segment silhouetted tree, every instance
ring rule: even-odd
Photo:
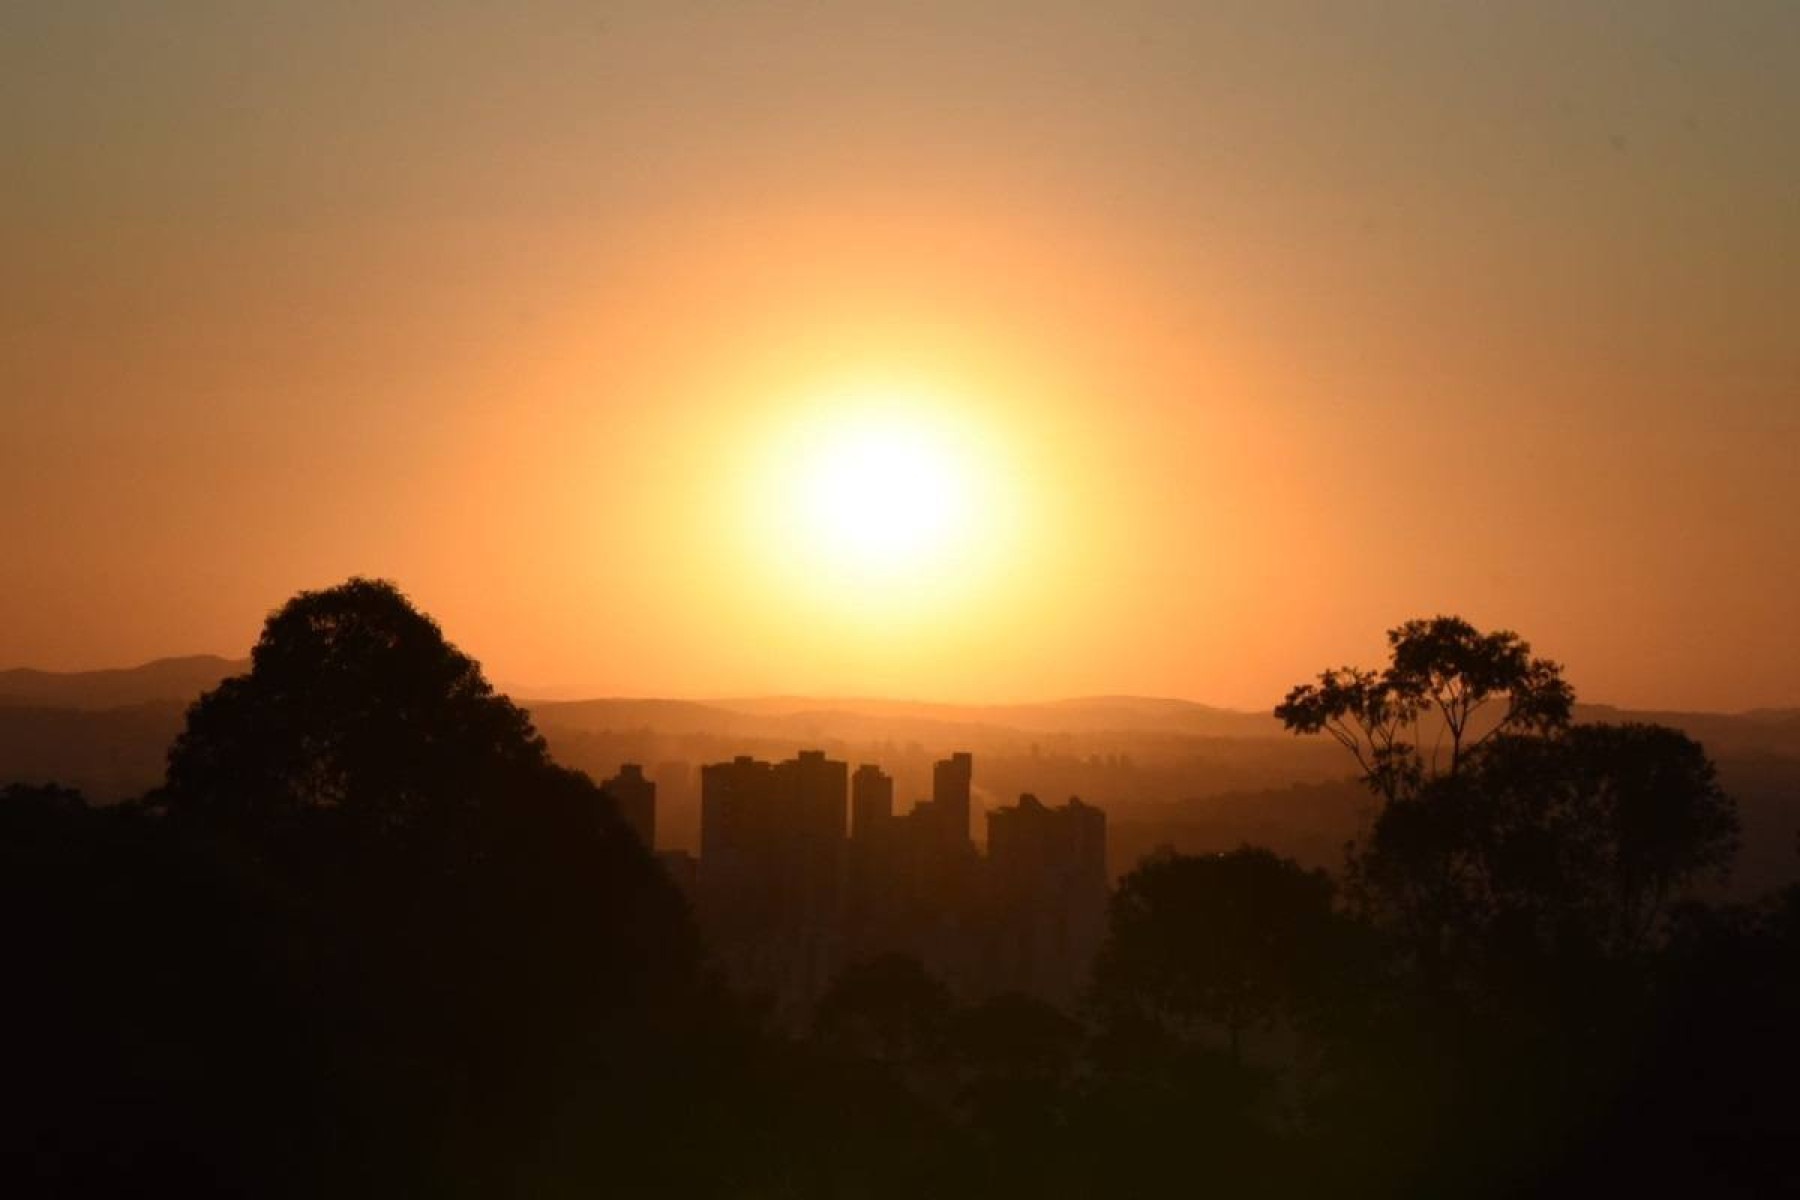
[[[1080,1021],[1052,1005],[1023,993],[1009,992],[989,997],[954,1013],[947,1036],[951,1052],[961,1068],[974,1075],[1049,1082],[1066,1076],[1072,1069],[1084,1036]]]
[[[415,610],[392,584],[354,578],[330,590],[301,593],[270,617],[252,654],[250,673],[227,680],[195,704],[169,755],[167,782],[158,799],[171,813],[234,829],[279,837],[297,832],[301,818],[332,826],[331,838],[407,839],[442,835],[466,815],[549,767],[546,749],[523,710],[493,692],[474,661],[446,642],[434,621]]]
[[[1568,1196],[1591,1196],[1600,1191],[1744,1197],[1800,1195],[1800,1105],[1795,1104],[1794,1087],[1800,1069],[1800,884],[1750,904],[1721,906],[1683,903],[1673,915],[1667,948],[1654,967],[1655,1003],[1644,1037],[1617,1082],[1604,1116],[1574,1150],[1566,1170]]]
[[[1458,943],[1471,946],[1503,935],[1514,942],[1624,952],[1640,946],[1671,899],[1700,876],[1725,869],[1734,846],[1735,814],[1700,746],[1676,731],[1646,726],[1569,728],[1573,694],[1554,663],[1531,656],[1529,645],[1510,632],[1484,634],[1457,617],[1410,621],[1388,632],[1392,663],[1384,673],[1341,669],[1292,690],[1275,712],[1296,733],[1327,731],[1352,753],[1368,785],[1385,799],[1367,838],[1352,852],[1350,864],[1356,895],[1406,931],[1414,949],[1433,962]],[[1448,760],[1419,748],[1421,734],[1434,732],[1449,742]]]
[[[1532,657],[1530,645],[1508,630],[1484,634],[1460,617],[1442,616],[1409,621],[1387,632],[1391,662],[1383,672],[1347,667],[1323,671],[1315,683],[1296,685],[1274,712],[1295,733],[1327,732],[1353,755],[1367,784],[1389,801],[1404,796],[1441,774],[1455,776],[1469,751],[1502,734],[1553,731],[1568,724],[1574,696],[1554,661]],[[1449,741],[1447,763],[1441,756],[1443,738]],[[1428,736],[1434,743],[1428,752],[1422,744]]]
[[[1108,933],[1094,971],[1094,1003],[1105,1019],[1141,1019],[1185,1039],[1211,1025],[1225,1030],[1234,1059],[1241,1056],[1241,1038],[1248,1031],[1271,1027],[1278,1018],[1299,1016],[1322,982],[1333,925],[1333,884],[1323,872],[1308,870],[1265,849],[1246,846],[1226,854],[1188,856],[1165,852],[1146,859],[1120,882],[1110,908]]]
[[[901,954],[887,954],[847,966],[819,1001],[814,1020],[815,1035],[830,1045],[889,1063],[911,1062],[939,1055],[954,1006],[947,986],[913,957]]]
[[[1714,768],[1699,745],[1678,731],[1651,725],[1573,726],[1557,739],[1505,736],[1489,743],[1466,771],[1386,804],[1350,862],[1358,896],[1406,930],[1414,945],[1430,958],[1485,947],[1618,957],[1641,950],[1672,902],[1701,880],[1724,877],[1735,848],[1736,809],[1717,783]]]
[[[649,1146],[680,1131],[653,1121],[654,1072],[668,1066],[701,1006],[696,935],[680,894],[588,777],[553,765],[524,711],[493,692],[475,665],[389,583],[357,579],[335,588],[301,594],[269,618],[247,672],[197,701],[171,753],[167,783],[152,799],[169,828],[241,857],[293,898],[294,918],[284,936],[330,1038],[325,1058],[338,1081],[347,1178],[371,1181],[363,1159],[382,1157],[395,1190],[492,1191],[539,1142],[551,1113],[584,1112],[615,1152],[614,1171],[648,1163]]]
[[[1068,1147],[1070,1107],[1086,1031],[1076,1019],[1041,1000],[1017,993],[995,995],[958,1011],[950,1022],[946,1051],[955,1075],[955,1105],[970,1133],[981,1164],[982,1194],[1041,1196],[1069,1195]]]
[[[184,838],[134,805],[92,809],[64,788],[0,788],[0,946],[5,946],[6,984],[0,991],[0,1024],[7,1046],[4,1086],[0,1086],[0,1192],[11,1195],[307,1195],[321,1185],[317,1151],[332,1135],[319,1026],[306,1010],[308,991],[288,954],[289,901],[267,876],[206,842]]]
[[[1572,694],[1557,669],[1510,633],[1484,635],[1454,617],[1406,623],[1389,633],[1392,662],[1386,672],[1334,671],[1292,691],[1276,713],[1296,733],[1327,731],[1351,751],[1366,783],[1383,801],[1367,832],[1348,852],[1349,895],[1391,951],[1355,1021],[1339,1024],[1333,1052],[1337,1085],[1322,1113],[1349,1158],[1363,1145],[1384,1145],[1383,1160],[1363,1158],[1373,1189],[1550,1194],[1564,1187],[1591,1193],[1595,1179],[1572,1185],[1585,1137],[1615,1121],[1644,1055],[1668,1027],[1658,977],[1668,914],[1705,881],[1722,878],[1734,850],[1737,816],[1701,746],[1677,731],[1648,725],[1570,725]],[[1447,753],[1421,749],[1435,739]]]

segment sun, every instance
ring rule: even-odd
[[[799,475],[797,524],[830,558],[883,574],[922,569],[956,548],[955,543],[977,516],[966,465],[948,439],[927,423],[890,414],[858,414],[818,430],[808,457],[795,464]]]
[[[792,408],[768,443],[755,477],[756,540],[786,595],[889,619],[907,610],[921,615],[953,597],[971,594],[1002,558],[1014,508],[1003,451],[969,406],[944,393],[918,388],[860,387],[834,390]]]

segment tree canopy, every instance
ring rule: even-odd
[[[475,662],[445,640],[437,625],[388,582],[356,578],[328,590],[300,593],[269,618],[253,652],[250,672],[227,680],[191,707],[185,729],[171,748],[166,785],[158,800],[172,812],[268,833],[289,830],[300,819],[328,819],[348,835],[401,838],[440,832],[500,795],[520,792],[552,770],[544,744],[524,710],[493,691]]]
[[[1380,672],[1340,667],[1292,689],[1274,713],[1296,733],[1326,732],[1347,748],[1383,805],[1349,857],[1352,892],[1371,912],[1404,932],[1416,951],[1434,960],[1456,947],[1557,947],[1605,955],[1634,950],[1650,937],[1671,902],[1708,874],[1723,874],[1735,845],[1736,815],[1702,748],[1679,731],[1650,725],[1570,725],[1574,695],[1556,663],[1532,655],[1530,645],[1511,631],[1484,633],[1461,618],[1441,616],[1406,622],[1388,632],[1390,665]]]
[[[1724,875],[1736,844],[1737,816],[1701,746],[1677,730],[1645,724],[1572,726],[1555,740],[1510,735],[1493,741],[1462,775],[1385,805],[1351,863],[1361,895],[1427,938],[1453,937],[1465,943],[1504,937],[1512,944],[1614,955],[1641,949],[1672,903],[1699,882]]]
[[[1326,944],[1333,931],[1333,882],[1322,872],[1308,870],[1263,848],[1244,847],[1225,854],[1190,856],[1165,852],[1146,859],[1120,882],[1111,907],[1108,934],[1095,968],[1094,996],[1102,1013],[1147,1021],[1175,1035],[1191,1037],[1208,1023],[1224,1031],[1235,1054],[1245,1033],[1271,1025],[1278,1017],[1298,1017],[1323,979]]]
[[[816,1033],[828,1043],[853,1048],[870,1057],[895,1062],[930,1056],[940,1051],[953,1008],[950,990],[913,956],[891,952],[847,966],[832,983],[817,1006],[814,1023]]]
[[[663,1063],[678,1061],[676,1026],[705,1009],[697,935],[681,895],[589,777],[555,765],[525,711],[493,691],[480,670],[389,582],[355,578],[337,587],[299,595],[269,617],[245,673],[198,700],[170,754],[167,782],[150,802],[170,830],[207,846],[284,898],[284,917],[268,939],[308,982],[306,1018],[326,1051],[346,1128],[373,1131],[390,1111],[406,1111],[435,1146],[410,1142],[402,1128],[369,1135],[399,1158],[414,1154],[476,1192],[495,1183],[490,1173],[520,1160],[557,1110],[581,1108],[601,1127],[636,1128],[648,1140],[653,1107],[621,1086],[648,1086]]]
[[[1461,617],[1443,616],[1411,620],[1387,631],[1390,663],[1382,672],[1345,666],[1321,672],[1316,682],[1296,685],[1274,712],[1295,733],[1327,732],[1353,755],[1367,785],[1391,801],[1441,774],[1456,775],[1469,752],[1504,733],[1551,732],[1569,724],[1574,695],[1556,662],[1532,656],[1530,645],[1510,630],[1483,633]]]

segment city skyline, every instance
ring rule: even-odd
[[[0,12],[0,1022],[8,1031],[0,1196],[764,1200],[1161,1200],[1188,1195],[1409,1200],[1800,1196],[1800,171],[1800,0],[389,0],[12,0]]]
[[[916,961],[960,995],[976,997],[1019,992],[1062,1006],[1076,1003],[1102,941],[1110,883],[1106,811],[1073,798],[1052,809],[1030,792],[980,813],[981,845],[972,837],[974,758],[960,750],[932,763],[930,795],[897,812],[893,778],[874,762],[859,763],[854,773],[820,749],[804,750],[774,763],[745,754],[700,766],[700,843],[697,855],[655,843],[657,789],[641,764],[623,763],[609,784],[622,815],[688,893],[700,926],[730,981],[747,995],[770,997],[785,1020],[804,1025],[831,985],[853,966],[897,955]]]

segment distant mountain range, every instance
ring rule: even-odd
[[[155,660],[137,667],[65,673],[25,669],[0,670],[0,705],[57,708],[91,711],[167,701],[190,702],[225,678],[248,670],[249,660],[200,655]]]
[[[652,731],[671,735],[699,733],[766,738],[814,737],[827,740],[914,740],[932,743],[971,732],[1033,736],[1126,734],[1231,739],[1285,737],[1285,732],[1271,714],[1222,708],[1176,699],[1113,695],[1030,703],[976,705],[861,697],[829,698],[790,696],[741,697],[699,701],[635,698],[521,700],[541,725],[590,732]],[[137,667],[77,672],[55,672],[27,669],[0,670],[0,708],[36,708],[96,712],[132,706],[190,702],[228,676],[247,671],[249,660],[200,655],[155,660]],[[1651,721],[1681,728],[1718,750],[1764,750],[1800,753],[1800,709],[1757,709],[1737,714],[1632,710],[1603,705],[1580,705],[1575,716],[1582,721]]]
[[[1095,697],[1030,704],[978,705],[855,698],[751,697],[697,702],[619,698],[572,701],[524,702],[541,726],[577,728],[589,732],[651,730],[662,733],[738,733],[746,736],[856,741],[898,740],[931,743],[976,731],[986,737],[1008,733],[1023,738],[1063,735],[1127,734],[1219,738],[1268,738],[1286,735],[1272,716],[1207,706],[1186,701],[1130,697]]]
[[[1159,844],[1192,851],[1227,849],[1245,841],[1267,844],[1314,865],[1333,866],[1370,808],[1367,792],[1348,782],[1351,767],[1329,739],[1289,737],[1272,715],[1154,697],[1098,696],[1031,704],[971,705],[866,698],[773,696],[696,701],[634,698],[523,700],[558,760],[603,779],[628,760],[653,766],[659,781],[659,842],[691,849],[698,845],[697,765],[745,753],[773,759],[816,747],[853,762],[878,762],[893,774],[902,805],[929,793],[931,762],[954,749],[975,753],[977,805],[992,808],[1028,791],[1053,799],[1078,794],[1109,811],[1112,867],[1120,872]],[[248,660],[195,656],[160,660],[130,669],[83,672],[0,671],[0,782],[60,782],[105,802],[141,794],[161,782],[167,747],[181,730],[189,703],[227,677],[248,670]],[[1745,827],[1737,877],[1747,894],[1791,878],[1800,865],[1800,708],[1732,714],[1644,711],[1585,704],[1575,714],[1579,721],[1649,721],[1681,728],[1704,743],[1741,808]]]

